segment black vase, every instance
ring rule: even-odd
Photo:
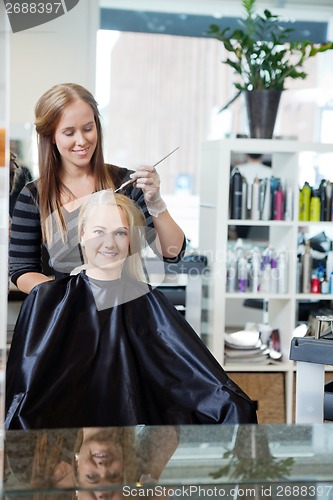
[[[279,106],[282,90],[276,90],[264,89],[261,90],[244,91],[249,126],[250,136],[252,138],[261,138],[270,139],[272,138]]]

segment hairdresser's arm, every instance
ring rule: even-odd
[[[136,180],[135,186],[143,191],[145,203],[149,213],[152,217],[153,224],[158,236],[159,242],[157,243],[164,258],[169,259],[179,259],[183,251],[185,246],[184,242],[185,238],[184,233],[172,217],[168,211],[166,205],[160,195],[160,179],[158,174],[154,167],[148,166],[141,166],[130,176]]]
[[[184,233],[176,223],[167,210],[166,210],[158,215],[158,217],[153,217],[153,224],[158,236],[158,240],[157,244],[160,248],[159,247],[160,251],[164,258],[169,259],[179,258],[181,253],[184,248]]]
[[[39,284],[51,280],[51,278],[44,275],[40,273],[32,273],[28,272],[30,273],[25,273],[20,276],[17,280],[16,285],[19,289],[21,291],[27,294],[29,294],[34,287]]]
[[[11,281],[22,291],[26,293],[30,292],[32,288],[38,284],[49,280],[50,278],[42,274],[41,255],[42,240],[41,231],[39,210],[36,200],[36,189],[34,183],[29,183],[21,192],[17,200],[12,218],[10,244],[9,252]]]

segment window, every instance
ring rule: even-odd
[[[237,100],[232,107],[222,113],[217,112],[234,93],[233,81],[234,75],[222,62],[226,56],[221,43],[202,35],[212,22],[220,23],[214,17],[101,9],[101,29],[98,34],[97,53],[97,97],[103,117],[106,161],[133,169],[140,164],[153,164],[179,145],[179,150],[157,168],[161,178],[161,190],[171,213],[184,230],[194,247],[198,247],[199,187],[201,144],[205,140],[222,138],[239,133],[247,133],[245,108],[241,99]],[[283,136],[294,136],[301,140],[320,140],[315,134],[320,109],[316,102],[303,95],[310,85],[313,91],[319,84],[318,58],[308,63],[305,69],[310,77],[304,81],[292,82],[290,90],[283,95],[276,128],[277,134]],[[307,34],[318,40],[326,36],[327,22],[299,22],[294,25],[298,36]],[[226,18],[223,22],[236,23],[236,18]],[[299,89],[304,89],[302,93],[298,95]],[[321,54],[328,57],[333,55]]]

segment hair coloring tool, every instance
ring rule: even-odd
[[[135,179],[129,179],[129,180],[125,182],[119,187],[114,191],[115,193],[121,190],[128,185],[135,182],[137,180]],[[155,167],[170,156],[177,150],[180,148],[178,147],[172,151],[156,163],[152,166]]]

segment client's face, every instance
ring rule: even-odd
[[[129,226],[127,218],[122,209],[115,205],[93,206],[85,222],[85,228],[82,240],[88,265],[88,269],[92,269],[96,271],[101,279],[116,279],[120,277],[121,270],[121,266],[128,255],[130,242],[129,237]]]
[[[123,498],[122,491],[103,491],[103,488],[120,485],[120,490],[123,483],[124,461],[123,452],[121,444],[115,440],[111,430],[102,429],[84,439],[78,454],[76,456],[78,482],[80,487],[89,489],[92,491],[80,492],[79,499],[86,499],[92,498],[101,499],[113,498],[115,500]]]

